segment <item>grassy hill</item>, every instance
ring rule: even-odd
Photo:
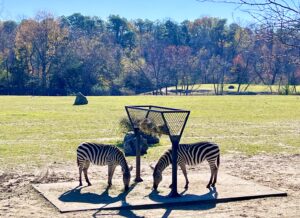
[[[89,104],[82,106],[73,106],[74,97],[60,97],[0,96],[0,165],[7,167],[12,167],[18,163],[27,166],[47,164],[49,162],[61,162],[72,161],[75,165],[76,148],[82,141],[89,141],[111,143],[119,143],[124,136],[119,129],[119,120],[126,115],[124,108],[125,105],[149,104],[180,108],[191,110],[191,115],[189,119],[181,142],[212,141],[219,143],[223,153],[242,152],[250,155],[264,152],[271,153],[300,153],[300,96],[260,96],[186,96],[162,96],[158,97],[152,96],[113,97],[88,97]],[[161,137],[161,146],[155,146],[149,150],[148,155],[143,157],[147,160],[156,160],[170,145],[168,137]]]

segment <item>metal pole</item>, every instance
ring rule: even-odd
[[[139,128],[134,128],[134,130],[136,138],[136,175],[135,182],[141,182],[143,181],[141,177],[140,178],[140,173],[141,157],[140,159],[141,154],[140,139],[140,135]]]
[[[172,144],[172,189],[169,195],[169,197],[178,197],[182,196],[177,192],[177,163],[178,151],[178,147],[180,139],[180,137],[178,137],[170,136],[170,137]]]

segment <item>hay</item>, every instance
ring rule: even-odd
[[[139,121],[138,124],[140,130],[146,134],[151,135],[158,135],[159,137],[163,134],[169,135],[168,127],[165,125],[159,125],[157,126],[151,119],[147,118],[144,119]]]

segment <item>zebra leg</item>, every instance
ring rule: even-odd
[[[91,184],[88,178],[88,173],[87,173],[90,163],[89,161],[86,161],[85,166],[83,169],[84,174],[86,182],[87,182],[88,186],[91,186]]]
[[[220,154],[217,158],[217,162],[215,166],[215,171],[214,180],[212,184],[212,187],[215,187],[216,182],[217,184],[217,179],[218,173],[220,162]]]
[[[183,188],[188,189],[189,181],[187,175],[186,165],[185,164],[181,164],[183,165],[180,165],[180,167],[182,171],[186,181],[185,187]]]
[[[211,176],[209,182],[206,187],[209,188],[210,188],[211,184],[212,184],[213,174],[213,170],[211,168]]]
[[[116,166],[114,165],[108,165],[108,188],[110,188],[112,184],[112,179]]]
[[[185,164],[181,164],[179,165],[182,171],[186,181],[185,187],[183,188],[188,189],[189,180],[188,180],[186,168]],[[170,183],[169,188],[172,188],[172,184],[171,185]]]
[[[213,181],[211,186],[214,187],[215,187],[215,185],[217,181],[218,168],[215,168],[214,171],[214,176]]]
[[[83,170],[82,166],[79,166],[79,186],[82,186],[82,170]]]
[[[210,161],[208,161],[209,163],[210,168],[211,172],[211,176],[209,182],[206,187],[209,188],[210,188],[211,184],[212,185],[215,174],[215,172],[216,166],[214,162]]]

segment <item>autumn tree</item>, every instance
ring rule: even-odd
[[[0,69],[0,90],[7,90],[7,94],[9,94],[10,93],[12,88],[17,84],[21,87],[25,86],[24,85],[24,76],[20,74],[18,78],[14,77],[13,77],[12,73],[11,73],[14,66],[15,55],[14,52],[14,39],[16,32],[17,27],[17,23],[13,21],[6,21],[0,23],[0,64],[1,62]]]
[[[235,23],[228,25],[225,19],[206,17],[180,23],[169,19],[161,21],[152,21],[139,19],[130,21],[117,15],[111,15],[107,20],[103,20],[96,16],[85,16],[79,13],[55,18],[45,13],[41,13],[33,19],[25,19],[18,23],[6,21],[0,23],[0,94],[9,94],[67,95],[80,91],[88,95],[111,95],[136,94],[151,91],[155,94],[170,94],[169,87],[175,86],[175,93],[180,93],[188,94],[198,86],[194,84],[209,83],[214,84],[216,94],[224,94],[224,83],[238,83],[238,92],[243,92],[252,84],[262,83],[270,87],[271,92],[277,84],[279,92],[296,93],[296,86],[299,82],[299,47],[291,44],[296,39],[295,34],[287,35],[288,29],[275,26],[259,24],[245,26]]]
[[[197,76],[196,71],[197,64],[196,63],[196,58],[192,55],[192,51],[190,47],[186,46],[168,46],[164,51],[165,64],[165,68],[168,72],[166,76],[165,75],[166,80],[165,84],[170,86],[171,85],[175,86],[175,93],[178,94],[178,85],[182,84],[182,91],[187,95],[194,84],[199,80],[199,76]],[[166,94],[167,92],[167,86],[166,88]]]
[[[17,58],[22,56],[20,55],[26,55],[26,61],[28,65],[29,73],[41,79],[41,88],[45,91],[44,94],[47,94],[46,90],[48,89],[49,83],[50,73],[54,57],[55,57],[57,49],[60,45],[66,41],[68,34],[68,30],[60,27],[59,22],[49,15],[42,14],[37,16],[35,20],[32,19],[28,20],[24,20],[19,26],[16,36],[15,42]]]
[[[230,46],[231,54],[229,54],[232,59],[232,66],[230,71],[234,77],[234,81],[233,82],[238,84],[237,92],[239,93],[243,84],[247,84],[243,91],[246,91],[250,84],[255,80],[255,76],[251,76],[252,71],[253,59],[253,51],[254,53],[253,46],[254,48],[253,32],[248,28],[244,28],[237,26],[234,32],[233,38],[229,41],[232,45]]]
[[[147,45],[143,48],[145,49],[143,52],[147,65],[146,71],[148,76],[152,81],[154,87],[154,91],[155,95],[162,94],[162,90],[164,81],[164,69],[165,65],[164,56],[164,47],[162,43],[156,40],[152,41],[149,41]]]
[[[300,28],[299,24],[300,20],[300,0],[288,0],[290,1],[282,0],[221,0],[197,0],[200,2],[206,2],[225,3],[239,5],[239,9],[251,15],[254,20],[261,25],[263,29],[271,27],[277,29],[277,33],[279,38],[281,42],[287,45],[299,48],[300,46]]]

